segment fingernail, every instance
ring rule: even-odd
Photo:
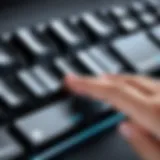
[[[127,138],[131,138],[133,134],[133,130],[129,125],[125,124],[121,124],[119,130],[122,135]]]

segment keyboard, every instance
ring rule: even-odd
[[[109,7],[105,6],[93,11],[87,11],[71,16],[65,18],[49,19],[47,23],[35,24],[29,27],[22,27],[10,32],[1,33],[0,40],[0,123],[0,135],[1,139],[0,144],[0,160],[48,160],[56,158],[69,150],[110,129],[126,118],[124,115],[115,111],[111,105],[84,97],[74,95],[65,90],[63,84],[63,79],[65,75],[72,73],[97,76],[106,73],[127,73],[153,76],[154,77],[159,77],[160,69],[160,4],[155,1],[148,0],[143,2],[135,1],[125,6],[115,6]]]

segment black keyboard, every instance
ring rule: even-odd
[[[46,23],[29,27],[18,28],[12,32],[2,33],[0,39],[0,126],[0,135],[1,139],[0,144],[0,160],[49,160],[57,157],[76,146],[90,139],[116,125],[126,117],[124,115],[115,111],[110,104],[105,104],[101,102],[83,97],[79,97],[67,92],[63,86],[63,79],[65,75],[72,73],[97,76],[104,73],[127,73],[148,75],[159,78],[160,72],[160,5],[157,1],[148,0],[143,2],[136,1],[126,6],[113,6],[110,8],[106,7],[93,11],[89,11],[61,19],[51,19]]]

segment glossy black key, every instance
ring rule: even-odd
[[[42,146],[46,143],[59,137],[70,131],[75,127],[76,127],[80,120],[79,116],[74,114],[74,113],[70,107],[70,102],[69,104],[67,100],[66,101],[62,101],[58,103],[54,103],[50,105],[46,106],[43,107],[45,108],[21,118],[16,121],[14,125],[15,129],[24,136],[32,147],[38,147]]]
[[[53,75],[49,70],[39,65],[37,65],[32,68],[33,73],[36,77],[43,85],[47,89],[48,93],[49,95],[49,93],[51,94],[56,93],[60,90],[61,86],[61,83],[59,79],[58,81],[58,78]]]
[[[86,40],[84,36],[77,27],[77,26],[73,24],[73,25],[67,21],[58,20],[55,20],[51,21],[49,26],[48,27],[48,31],[50,35],[55,42],[56,44],[56,41],[61,51],[63,48],[63,51],[67,49],[74,49],[78,48],[82,46],[86,43]]]
[[[24,28],[20,28],[22,29],[17,30],[17,32],[12,36],[10,42],[18,48],[20,49],[20,53],[23,58],[30,64],[36,63],[40,63],[44,64],[49,63],[50,59],[54,56],[54,50],[51,48],[44,42],[40,39],[40,37],[31,30]]]
[[[88,13],[83,13],[80,20],[80,26],[82,27],[86,34],[87,35],[91,38],[92,41],[101,40],[108,38],[110,38],[113,34],[114,33],[113,29],[114,27],[109,24],[97,15],[96,14],[87,12]]]
[[[22,69],[22,70],[18,72],[17,77],[18,81],[20,82],[27,92],[37,98],[44,98],[48,93],[48,92],[47,88],[43,85],[42,84],[36,77],[34,73],[33,75],[33,71],[32,68],[30,69]]]
[[[105,73],[105,69],[104,69],[92,58],[91,57],[89,52],[84,50],[80,50],[82,51],[78,51],[75,55],[74,63],[76,67],[77,66],[79,68],[85,72],[83,73],[95,75],[100,75]]]
[[[3,160],[14,160],[21,157],[24,153],[24,148],[23,150],[22,146],[20,146],[12,136],[8,133],[6,129],[2,128],[0,130],[0,159]]]
[[[115,6],[112,8],[111,9],[109,13],[110,14],[113,19],[114,17],[114,20],[118,21],[129,16],[129,13],[127,8],[122,6]]]
[[[62,77],[66,76],[65,75],[73,73],[76,74],[78,73],[78,71],[74,66],[73,64],[69,62],[69,59],[68,62],[66,58],[65,60],[63,57],[58,57],[54,59],[53,60],[53,70],[55,71],[56,70],[57,71],[59,76]]]
[[[90,57],[94,59],[97,64],[98,64],[104,69],[106,73],[118,73],[124,70],[122,69],[124,68],[122,64],[111,55],[111,53],[107,50],[108,49],[102,46],[95,46],[88,49],[88,50]]]
[[[11,85],[4,80],[0,80],[0,98],[4,103],[5,105],[11,109],[15,109],[22,106],[25,102],[25,98],[24,95],[23,95],[19,93],[15,90],[13,89]]]
[[[139,25],[138,21],[135,19],[130,17],[128,18],[122,19],[119,23],[119,28],[122,34],[123,33],[131,33],[138,30],[140,26]]]
[[[135,71],[139,73],[146,74],[151,73],[158,69],[160,65],[160,51],[158,47],[154,44],[144,32],[138,32],[136,34],[124,37],[118,39],[113,42],[112,47],[117,54],[121,59],[124,62]]]
[[[157,17],[153,14],[148,12],[145,12],[139,16],[139,18],[143,26],[147,27],[155,25],[157,21]]]
[[[16,60],[10,52],[9,54],[9,50],[6,49],[1,47],[0,50],[0,74],[5,74],[12,73],[18,66],[18,62],[16,62]]]

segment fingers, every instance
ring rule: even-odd
[[[110,87],[109,86],[112,84],[108,81],[105,81],[99,78],[83,77],[84,78],[70,76],[68,78],[67,76],[65,83],[66,81],[66,87],[67,85],[68,89],[76,93],[81,94],[92,97],[92,98],[101,99],[104,97],[104,93],[106,92],[106,86]]]
[[[140,102],[146,102],[147,99],[146,99],[144,95],[139,92],[132,87],[129,86],[122,83],[114,82],[115,81],[106,80],[106,81],[100,78],[84,77],[69,77],[69,79],[66,79],[66,83],[69,89],[76,93],[85,95],[98,99],[103,99],[112,101],[112,100],[117,103],[117,101],[124,101],[125,98],[126,105],[129,103],[133,103],[133,105],[137,104],[138,106],[142,106],[145,104]]]
[[[133,147],[138,154],[140,155],[143,160],[160,160],[160,143],[154,139],[148,134],[143,130],[136,125],[132,123],[126,122],[120,126],[120,131],[121,133]]]
[[[150,78],[150,77],[145,76],[141,76],[125,75],[104,75],[103,78],[108,79],[108,78],[118,81],[122,81],[129,84],[134,87],[140,90],[140,91],[145,93],[146,94],[153,94],[157,93],[158,90],[159,92],[160,86],[160,82],[157,81]]]
[[[144,95],[139,92],[135,89],[127,85],[122,84],[124,83],[119,83],[112,81],[105,81],[99,78],[93,78],[87,77],[79,78],[71,77],[71,79],[66,80],[66,82],[68,86],[72,91],[77,93],[79,94],[86,95],[90,97],[95,98],[99,100],[103,100],[110,103],[114,106],[119,110],[131,117],[133,117],[139,120],[140,119],[141,120],[144,114],[147,110],[145,109],[144,108],[145,105],[148,105],[147,100]]]
[[[104,101],[111,104],[113,106],[119,111],[122,112],[130,118],[132,119],[138,124],[145,127],[147,130],[158,136],[160,135],[159,117],[154,114],[152,114],[151,109],[152,105],[150,102],[151,100],[142,92],[141,92],[134,87],[125,83],[121,81],[116,81],[111,78],[106,79],[95,77],[97,78],[87,77],[69,77],[66,81],[66,85],[67,85],[69,89],[76,93],[83,95],[89,96],[89,97]]]

